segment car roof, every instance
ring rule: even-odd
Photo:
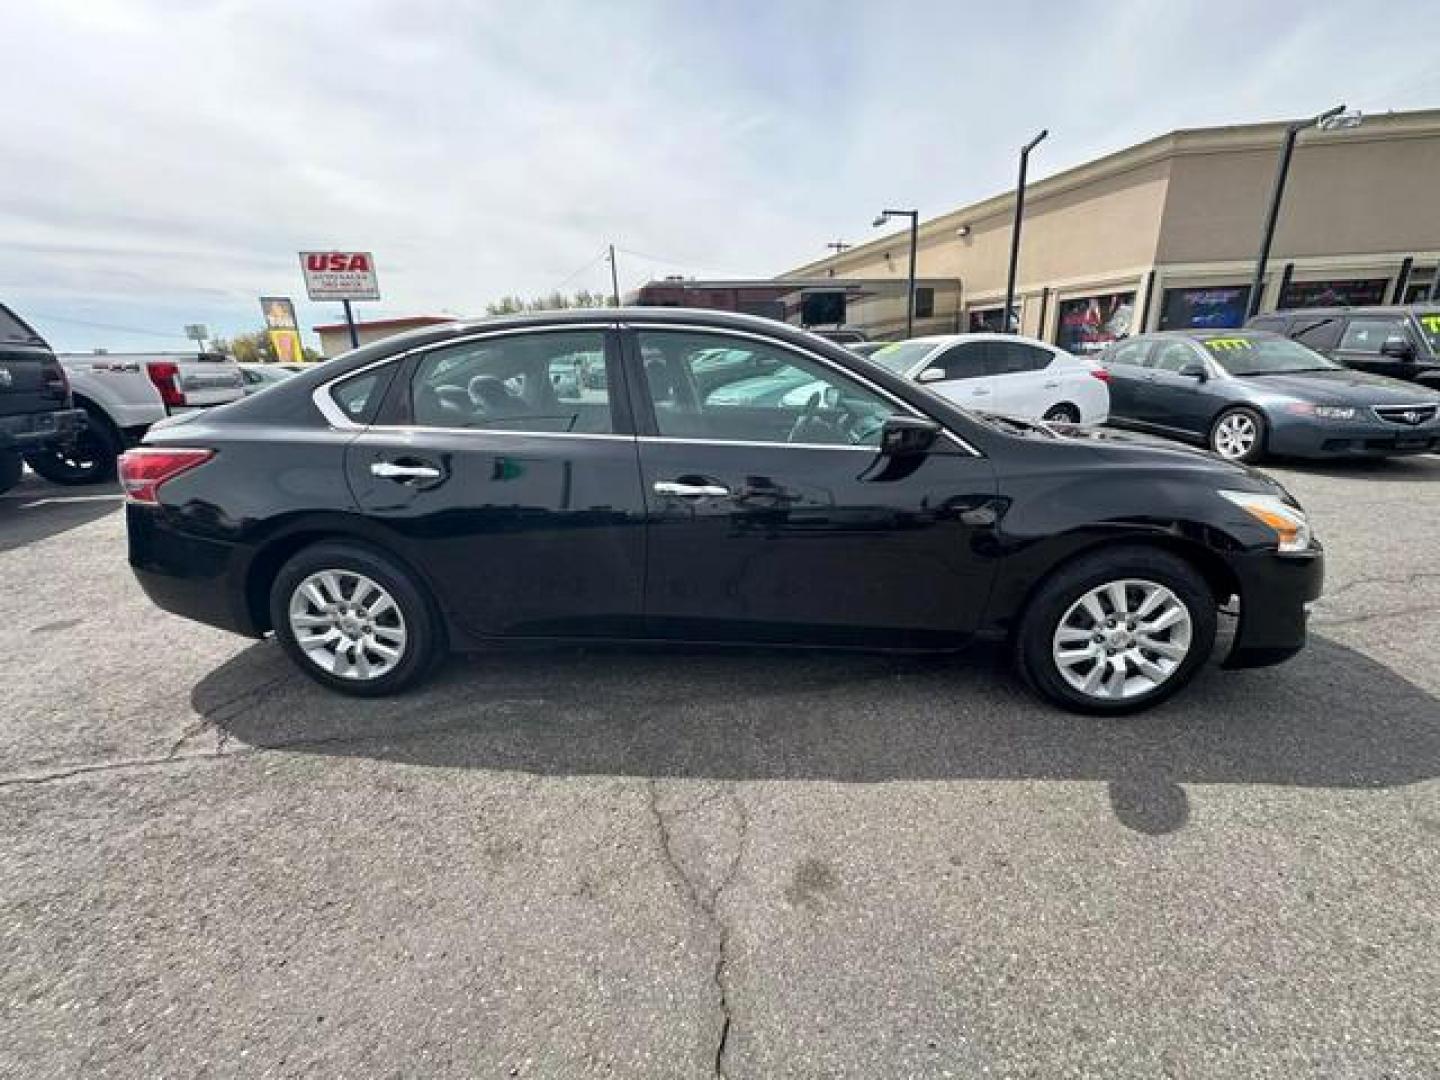
[[[1116,345],[1126,340],[1151,339],[1184,339],[1198,341],[1204,341],[1220,338],[1267,339],[1282,338],[1284,336],[1271,331],[1250,328],[1224,329],[1185,328],[1173,330],[1153,331],[1117,341]]]
[[[1379,315],[1402,314],[1417,311],[1429,312],[1440,310],[1440,300],[1418,302],[1407,304],[1383,305],[1311,307],[1261,313],[1257,318],[1278,317],[1293,318],[1320,315],[1336,316],[1347,315]]]

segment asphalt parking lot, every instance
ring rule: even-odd
[[[19,1076],[226,1076],[1081,1077],[1427,1077],[1440,1067],[1440,457],[1274,470],[1307,505],[1329,550],[1329,580],[1307,652],[1275,670],[1206,673],[1177,701],[1127,722],[1085,721],[1034,703],[993,650],[953,659],[600,650],[501,654],[457,660],[419,694],[375,703],[332,697],[292,670],[276,648],[200,628],[152,609],[127,574],[118,497],[29,481],[0,499],[0,932],[0,1074]]]

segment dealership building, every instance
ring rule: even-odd
[[[1241,325],[1287,124],[1281,122],[1176,131],[1027,185],[1016,291],[1019,327],[1024,332],[1081,352],[1094,351],[1116,337],[1151,329]],[[1301,131],[1291,163],[1262,292],[1260,309],[1410,301],[1430,295],[1440,254],[1440,109],[1366,116],[1359,126]],[[917,277],[955,282],[960,296],[955,329],[999,328],[1005,291],[1015,194],[1010,191],[920,223]],[[910,237],[907,229],[779,275],[815,290],[824,282],[906,280]],[[876,337],[903,336],[905,308],[902,288],[892,302],[846,316]]]

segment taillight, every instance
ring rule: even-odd
[[[1108,368],[1098,367],[1091,368],[1089,373],[1094,377],[1103,382],[1108,383],[1111,379],[1111,373]]]
[[[189,448],[141,447],[124,452],[118,459],[119,475],[127,500],[138,503],[158,504],[158,489],[163,484],[211,459],[214,455],[214,450]]]
[[[163,402],[167,407],[184,405],[184,398],[177,384],[179,372],[178,364],[171,362],[155,361],[146,363],[149,378],[159,392]]]
[[[56,361],[49,361],[44,365],[43,378],[46,389],[56,396],[69,399],[70,394],[70,386],[68,382],[68,376],[63,367]]]

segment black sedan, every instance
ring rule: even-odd
[[[171,611],[253,637],[273,633],[304,673],[339,691],[376,696],[415,682],[448,650],[518,642],[633,640],[928,650],[950,649],[977,635],[1008,637],[1024,675],[1043,696],[1070,708],[1107,714],[1157,703],[1184,685],[1212,651],[1218,606],[1238,596],[1242,612],[1228,667],[1274,664],[1303,647],[1307,604],[1320,594],[1323,558],[1301,507],[1273,480],[1201,453],[1056,431],[1045,425],[970,414],[818,337],[757,318],[677,309],[563,312],[429,328],[364,347],[238,403],[158,425],[123,461],[131,565],[152,600]],[[604,380],[573,377],[597,355],[604,358]]]
[[[1429,452],[1440,448],[1440,392],[1413,384],[1347,368],[1294,341],[1273,333],[1249,330],[1203,331],[1194,330],[1141,335],[1112,345],[1099,360],[1110,371],[1110,423],[1203,443],[1223,458],[1252,463],[1268,454],[1299,457],[1372,457]]]

